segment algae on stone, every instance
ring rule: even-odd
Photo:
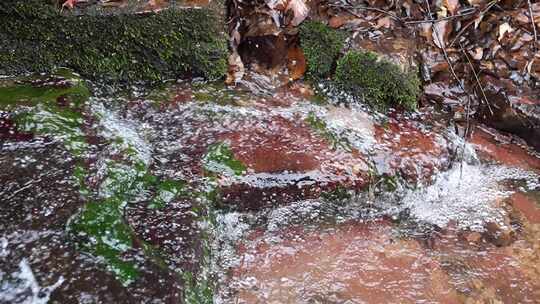
[[[245,165],[240,161],[235,158],[233,153],[228,145],[225,143],[220,142],[212,145],[209,147],[207,152],[202,161],[204,170],[210,175],[215,174],[220,174],[226,176],[242,175],[246,170]]]
[[[379,57],[378,55],[372,52],[356,51],[349,51],[343,57],[338,60],[335,76],[335,81],[339,88],[352,94],[357,97],[362,99],[377,109],[384,110],[392,106],[399,106],[409,110],[415,109],[417,104],[417,99],[420,93],[420,81],[417,75],[412,72],[404,72],[396,65]]]
[[[343,46],[345,39],[345,35],[337,30],[333,29],[322,23],[317,21],[304,21],[300,27],[300,43],[307,61],[307,72],[308,76],[319,78],[327,76],[331,73],[335,62]]]
[[[81,129],[84,119],[80,109],[91,94],[82,80],[76,75],[65,69],[58,69],[50,76],[31,76],[0,81],[0,109],[10,111],[18,109],[12,116],[20,131],[50,136],[59,139],[74,156],[80,156],[87,148],[85,136]]]
[[[338,148],[342,148],[346,151],[351,151],[352,149],[350,142],[345,139],[340,137],[336,134],[328,129],[326,122],[315,114],[314,112],[310,112],[305,120],[308,125],[318,134],[328,140],[334,149]]]
[[[60,13],[58,9],[41,0],[18,1],[12,0],[0,2],[0,73],[7,74],[30,72],[49,72],[57,66],[65,66],[73,69],[86,77],[115,82],[155,81],[186,76],[201,76],[212,79],[219,78],[225,74],[227,52],[226,41],[221,28],[219,18],[214,12],[208,9],[170,9],[157,13],[137,14],[83,15],[78,16],[71,13]]]

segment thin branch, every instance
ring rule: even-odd
[[[491,2],[490,2],[486,8],[480,12],[479,16],[465,25],[456,35],[452,41],[449,45],[449,47],[452,47],[454,44],[468,28],[469,27],[476,22],[477,19],[483,17],[493,6],[499,2],[499,0],[495,0]]]
[[[475,8],[471,8],[471,9],[463,13],[456,15],[449,16],[437,19],[421,20],[406,21],[405,24],[409,25],[410,24],[430,23],[435,23],[443,21],[448,20],[454,19],[471,15],[477,13],[477,9]]]
[[[360,6],[348,4],[345,5],[341,4],[334,4],[330,3],[329,6],[346,9],[352,14],[357,17],[363,18],[349,9],[351,9],[366,10],[379,12],[388,16],[397,21],[401,23],[404,23],[402,19],[396,15],[392,13],[379,8],[364,6]]]
[[[439,36],[437,28],[433,22],[431,26],[437,40],[438,41],[446,61],[448,64],[452,75],[457,82],[461,89],[466,92],[464,86],[461,82],[456,73],[446,51],[446,47],[443,40],[442,42],[440,36]],[[465,150],[465,143],[466,145],[465,137],[469,134],[470,122],[470,108],[471,98],[470,94],[467,94],[466,113],[466,125],[465,130],[463,136],[464,137],[461,156],[460,171],[460,180],[461,182],[463,171],[463,165]],[[426,5],[430,20],[433,19],[430,7],[429,1],[425,0]]]
[[[485,93],[485,91],[483,87],[480,82],[478,75],[466,51],[464,50],[463,45],[460,44],[461,49],[467,60],[469,65],[472,70],[474,76],[477,83],[480,88],[483,98],[486,103],[491,114],[491,115],[495,114],[493,112],[490,104]]]
[[[536,27],[534,20],[534,17],[532,9],[531,1],[529,0],[527,0],[528,4],[528,8],[532,26],[533,30],[535,45],[534,43],[534,48],[536,51],[538,43],[538,39]]]

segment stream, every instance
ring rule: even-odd
[[[87,82],[66,69],[50,75],[0,79],[0,303],[538,303],[540,296],[540,157],[522,142],[481,125],[475,125],[472,136],[466,140],[456,134],[456,126],[449,115],[436,108],[424,108],[409,114],[392,110],[383,115],[338,96],[314,94],[300,84],[281,87],[268,85],[267,79],[244,81],[235,88],[196,80],[171,82],[154,89],[135,87],[119,91]]]

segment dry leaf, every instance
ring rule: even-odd
[[[473,50],[472,50],[469,52],[473,59],[478,61],[482,59],[483,57],[483,49],[481,47],[477,47]]]
[[[291,10],[293,12],[294,16],[291,22],[292,27],[293,26],[297,26],[302,22],[303,22],[308,15],[309,11],[309,9],[305,3],[304,0],[289,0],[286,10],[287,11]]]
[[[436,22],[433,26],[433,31],[432,36],[434,44],[438,47],[442,49],[446,47],[447,39],[450,33],[450,24],[446,20],[444,21]]]
[[[267,6],[272,10],[276,10],[283,11],[285,8],[286,4],[286,0],[269,0],[267,1],[266,2]]]
[[[508,23],[507,21],[499,26],[499,32],[498,39],[500,42],[506,33],[511,33],[513,30],[509,24]]]
[[[238,20],[237,22],[230,34],[230,42],[231,48],[235,51],[236,51],[241,41],[241,35],[239,32],[240,23]]]
[[[274,20],[269,14],[261,13],[257,13],[249,16],[249,18],[246,18],[245,25],[247,26],[247,30],[243,34],[242,38],[263,36],[278,35],[281,31],[281,30]]]
[[[73,9],[75,5],[77,2],[77,0],[67,0],[63,3],[62,8],[64,8]]]
[[[287,59],[287,64],[289,75],[290,80],[296,80],[302,77],[306,71],[307,67],[306,64],[306,60],[302,49],[297,46],[288,48]]]
[[[123,7],[127,5],[127,1],[125,0],[105,0],[101,2],[99,2],[99,5],[106,7]]]
[[[210,0],[185,0],[184,3],[185,6],[192,7],[206,7],[210,4]]]
[[[329,26],[333,28],[339,28],[345,23],[347,19],[345,16],[341,16],[337,15],[338,16],[334,16],[329,19]]]
[[[419,34],[423,37],[430,43],[432,43],[432,25],[429,23],[421,23],[419,26]]]
[[[460,5],[458,0],[444,0],[443,3],[446,8],[451,15],[455,15]]]
[[[165,0],[150,0],[143,9],[145,11],[159,11],[163,9],[168,6],[168,2]]]
[[[380,27],[386,28],[390,28],[392,24],[392,20],[389,16],[385,16],[387,17],[379,18],[377,21],[377,28],[382,28]]]
[[[241,59],[241,58],[237,52],[232,52],[228,59],[228,71],[227,76],[225,82],[228,85],[236,85],[243,77],[245,73],[245,70],[244,65]]]

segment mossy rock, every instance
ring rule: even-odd
[[[343,46],[345,39],[345,34],[337,30],[333,29],[322,23],[317,21],[305,21],[300,27],[300,43],[308,64],[307,71],[307,76],[318,78],[328,76],[331,72]]]
[[[0,2],[0,74],[15,74],[27,72],[49,72],[58,66],[69,67],[86,77],[111,82],[159,81],[165,79],[193,76],[201,76],[211,79],[220,78],[225,74],[227,65],[227,50],[226,39],[223,33],[220,17],[211,9],[168,9],[158,13],[133,14],[77,15],[73,13],[61,13],[57,7],[49,5],[45,0],[9,0]]]
[[[415,72],[404,72],[395,64],[383,59],[373,52],[355,51],[349,51],[343,57],[338,60],[335,76],[335,81],[339,89],[346,91],[363,100],[378,110],[385,110],[389,107],[402,107],[409,110],[415,109],[417,104],[417,99],[420,93],[420,81]]]

